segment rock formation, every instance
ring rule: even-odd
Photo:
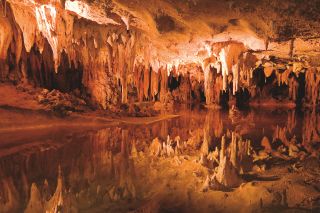
[[[29,83],[50,89],[68,90],[81,89],[101,108],[106,109],[121,103],[126,104],[132,101],[163,100],[169,90],[177,103],[202,100],[199,94],[204,93],[207,104],[224,104],[228,102],[220,97],[227,95],[231,99],[241,99],[242,90],[249,91],[250,98],[274,98],[267,88],[271,87],[286,96],[284,100],[314,108],[319,104],[319,69],[315,59],[319,40],[309,35],[317,35],[316,15],[312,19],[306,14],[317,14],[299,3],[293,3],[286,0],[278,11],[274,11],[274,2],[262,1],[254,5],[255,10],[250,13],[246,10],[254,6],[250,2],[246,7],[238,2],[231,8],[225,3],[213,2],[207,5],[213,11],[220,10],[214,15],[207,13],[202,0],[195,1],[194,5],[170,3],[159,1],[152,6],[140,7],[144,4],[140,1],[135,5],[129,5],[128,1],[110,1],[109,5],[99,1],[89,2],[81,0],[73,1],[69,0],[31,1],[4,0],[1,5],[0,74],[1,81],[9,81]],[[283,19],[288,4],[300,11],[302,15],[286,20],[289,26],[283,26],[279,20]],[[194,23],[182,17],[198,8],[204,15],[194,16]],[[172,72],[178,79],[177,85],[170,85],[169,78]],[[133,100],[127,98],[131,86],[136,91]],[[222,23],[215,23],[215,19],[224,10]],[[269,8],[267,19],[261,17],[257,14],[266,12],[265,8]],[[243,19],[234,18],[236,11],[242,14]],[[160,12],[156,8],[162,7],[168,10]],[[212,16],[209,23],[202,18]],[[301,27],[292,29],[293,23]],[[285,33],[280,29],[287,29],[289,33]],[[305,87],[305,94],[301,93],[303,87]],[[196,87],[195,81],[202,85]],[[194,31],[199,25],[201,30]],[[179,8],[179,12],[172,9]],[[311,6],[315,1],[310,1]],[[210,30],[208,25],[213,25]],[[263,72],[259,72],[259,66]]]

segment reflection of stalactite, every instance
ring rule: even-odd
[[[27,213],[42,213],[44,210],[44,206],[42,198],[40,193],[35,183],[34,182],[31,186],[30,194],[30,198],[26,208],[24,212]]]
[[[287,125],[288,131],[290,134],[294,132],[293,131],[296,125],[296,114],[295,110],[290,110],[288,113]]]
[[[316,114],[316,110],[311,110],[313,111],[306,111],[304,115],[304,121],[302,131],[303,129],[302,136],[302,143],[305,148],[311,153],[312,153],[315,151],[313,147],[312,148],[312,144],[320,141],[319,129],[316,128],[319,127],[320,117],[320,116]]]
[[[289,146],[289,141],[286,134],[287,132],[287,127],[280,127],[277,125],[273,136],[273,140],[279,139],[280,140],[281,140],[284,145]]]
[[[241,141],[243,140],[234,132],[232,132],[232,134],[231,143],[229,147],[230,157],[231,162],[236,169],[241,172],[247,172],[251,171],[252,167],[252,163],[253,159],[250,155],[251,146],[251,142],[249,140],[245,141]]]
[[[238,176],[239,174],[233,164],[232,165],[231,157],[236,155],[236,154],[232,152],[237,151],[231,148],[231,156],[227,154],[227,149],[226,145],[225,136],[223,136],[221,142],[221,147],[219,159],[219,165],[217,169],[217,171],[214,178],[221,184],[225,186],[226,187],[235,187],[239,186],[242,181]]]
[[[160,135],[162,139],[165,139],[167,137],[168,133],[168,121],[166,120],[162,122],[160,128]]]
[[[61,210],[63,205],[63,193],[64,189],[62,177],[61,170],[60,166],[59,168],[58,173],[57,185],[55,193],[53,195],[50,200],[46,203],[45,207],[46,211],[53,212],[57,212]]]
[[[135,174],[133,161],[129,157],[128,136],[128,130],[122,130],[121,151],[118,156],[119,157],[115,168],[117,172],[117,184],[112,187],[111,188],[108,193],[111,200],[115,201],[119,199],[132,199],[136,198],[136,189],[133,180]]]
[[[226,144],[226,135],[222,136],[221,143],[221,148],[220,153],[217,147],[216,151],[210,153],[206,159],[202,161],[204,162],[208,161],[207,165],[210,165],[210,163],[218,163],[218,167],[216,167],[214,174],[210,177],[208,176],[202,188],[206,191],[209,187],[214,190],[222,190],[228,188],[236,187],[240,185],[244,181],[240,178],[239,174],[248,172],[252,170],[253,164],[253,157],[251,157],[251,149],[252,149],[250,141],[244,141],[234,132],[232,132],[231,137],[231,142],[228,147]]]
[[[210,132],[211,128],[210,115],[211,113],[209,112],[206,116],[206,117],[203,129],[203,142],[201,148],[201,154],[207,156],[209,152],[209,147],[211,143],[211,137]]]
[[[8,213],[17,211],[19,205],[19,199],[17,190],[15,186],[14,185],[12,178],[7,177],[3,177],[5,178],[2,178],[0,187],[0,196],[1,194],[0,201],[0,212]]]
[[[25,210],[26,213],[41,212],[77,212],[76,205],[75,197],[70,193],[67,193],[63,182],[63,179],[60,166],[59,166],[57,182],[56,190],[48,202],[46,200],[43,193],[42,195],[34,182],[31,186],[30,193],[30,197],[29,201]]]

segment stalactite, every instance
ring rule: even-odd
[[[253,75],[253,71],[256,66],[256,64],[258,60],[256,56],[251,53],[247,52],[243,54],[242,53],[242,57],[240,54],[239,66],[240,72],[240,81],[242,85],[246,87],[250,87],[251,83],[250,80],[252,79]]]
[[[150,86],[151,92],[151,97],[154,101],[155,99],[155,98],[159,91],[159,77],[160,73],[159,73],[161,69],[160,68],[158,72],[152,71],[151,73],[151,77],[150,82],[151,82]]]
[[[149,98],[149,94],[150,78],[150,71],[149,67],[144,67],[144,76],[143,74],[144,78],[143,81],[144,87],[143,85],[144,91],[144,98],[147,99]]]
[[[266,66],[268,67],[264,67],[264,73],[267,78],[271,76],[274,70],[275,69],[271,66]]]
[[[297,81],[294,77],[290,77],[292,78],[289,78],[288,82],[289,90],[289,97],[291,100],[296,101],[297,99],[297,94],[299,85]]]
[[[238,91],[239,85],[239,69],[238,64],[234,64],[232,67],[233,78],[232,82],[233,80],[233,95],[236,95],[234,94]]]
[[[309,68],[306,72],[305,77],[306,83],[305,88],[306,92],[306,99],[311,105],[316,106],[317,102],[319,103],[320,101],[320,73],[318,69],[314,68]]]
[[[166,96],[168,89],[168,76],[167,67],[162,67],[158,70],[160,71],[159,76],[160,74],[160,100],[164,100],[162,99]]]
[[[138,74],[139,78],[139,91],[138,89],[139,102],[142,102],[144,98],[144,68],[145,70],[144,65],[140,65],[139,76]]]
[[[0,15],[0,31],[1,35],[0,40],[0,59],[5,60],[7,57],[7,51],[9,47],[13,37],[13,31],[9,18],[3,14],[4,9],[2,7],[4,6],[1,6]]]
[[[212,98],[212,76],[210,68],[205,68],[204,73],[204,87],[205,91],[206,103],[208,105],[212,103],[211,96]]]
[[[283,84],[288,85],[289,83],[289,77],[290,71],[291,70],[287,69],[284,71],[277,70],[276,73],[278,85],[279,86]]]

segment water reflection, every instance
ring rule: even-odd
[[[202,190],[207,190],[211,187],[217,190],[224,190],[225,186],[239,186],[240,179],[235,179],[236,175],[247,173],[254,168],[263,170],[262,166],[254,163],[272,156],[286,160],[294,158],[303,158],[309,155],[319,157],[320,126],[319,122],[320,116],[314,111],[307,111],[301,114],[291,110],[256,111],[240,112],[233,110],[229,112],[217,111],[189,111],[182,113],[181,117],[148,125],[136,125],[106,128],[98,131],[93,131],[71,134],[48,134],[45,141],[41,141],[41,147],[59,140],[59,145],[38,149],[28,147],[2,156],[0,160],[0,212],[61,212],[94,211],[125,212],[137,209],[145,209],[155,212],[160,208],[187,209],[192,202],[190,192],[195,190],[189,179],[184,180],[184,176],[176,170],[180,165],[184,165],[185,171],[190,176],[207,178]],[[40,143],[33,143],[36,148]],[[201,168],[197,167],[200,163]]]

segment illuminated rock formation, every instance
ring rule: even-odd
[[[270,98],[274,97],[264,87],[271,87],[275,90],[284,90],[287,101],[313,107],[319,105],[319,70],[316,62],[319,40],[310,36],[317,34],[318,26],[315,18],[311,18],[306,14],[316,14],[300,3],[283,2],[280,10],[275,10],[277,4],[264,1],[255,4],[251,3],[246,4],[234,3],[232,7],[227,3],[213,1],[205,5],[202,0],[180,4],[173,2],[158,1],[150,6],[139,0],[133,5],[125,0],[113,0],[107,4],[100,1],[90,2],[79,0],[55,1],[7,0],[1,5],[0,76],[2,81],[33,83],[37,86],[53,89],[67,90],[82,89],[97,106],[106,109],[121,103],[126,104],[133,101],[165,101],[169,90],[176,103],[183,103],[202,100],[201,93],[204,92],[206,104],[226,104],[227,100],[220,98],[227,95],[229,99],[241,99],[242,91],[249,91],[247,95],[251,98]],[[289,4],[301,12],[292,19],[284,18]],[[179,79],[175,89],[170,88],[170,73]],[[254,74],[259,67],[263,69],[263,78],[257,82]],[[136,92],[130,101],[128,96],[131,88]],[[193,20],[188,19],[189,13],[198,15],[193,16]],[[266,17],[261,19],[260,13],[267,13]],[[276,83],[267,81],[274,78],[276,74]],[[305,94],[301,93],[301,87],[305,87]],[[287,21],[287,26],[283,25],[283,20]],[[206,11],[207,6],[211,12]],[[315,1],[310,1],[311,6]]]

